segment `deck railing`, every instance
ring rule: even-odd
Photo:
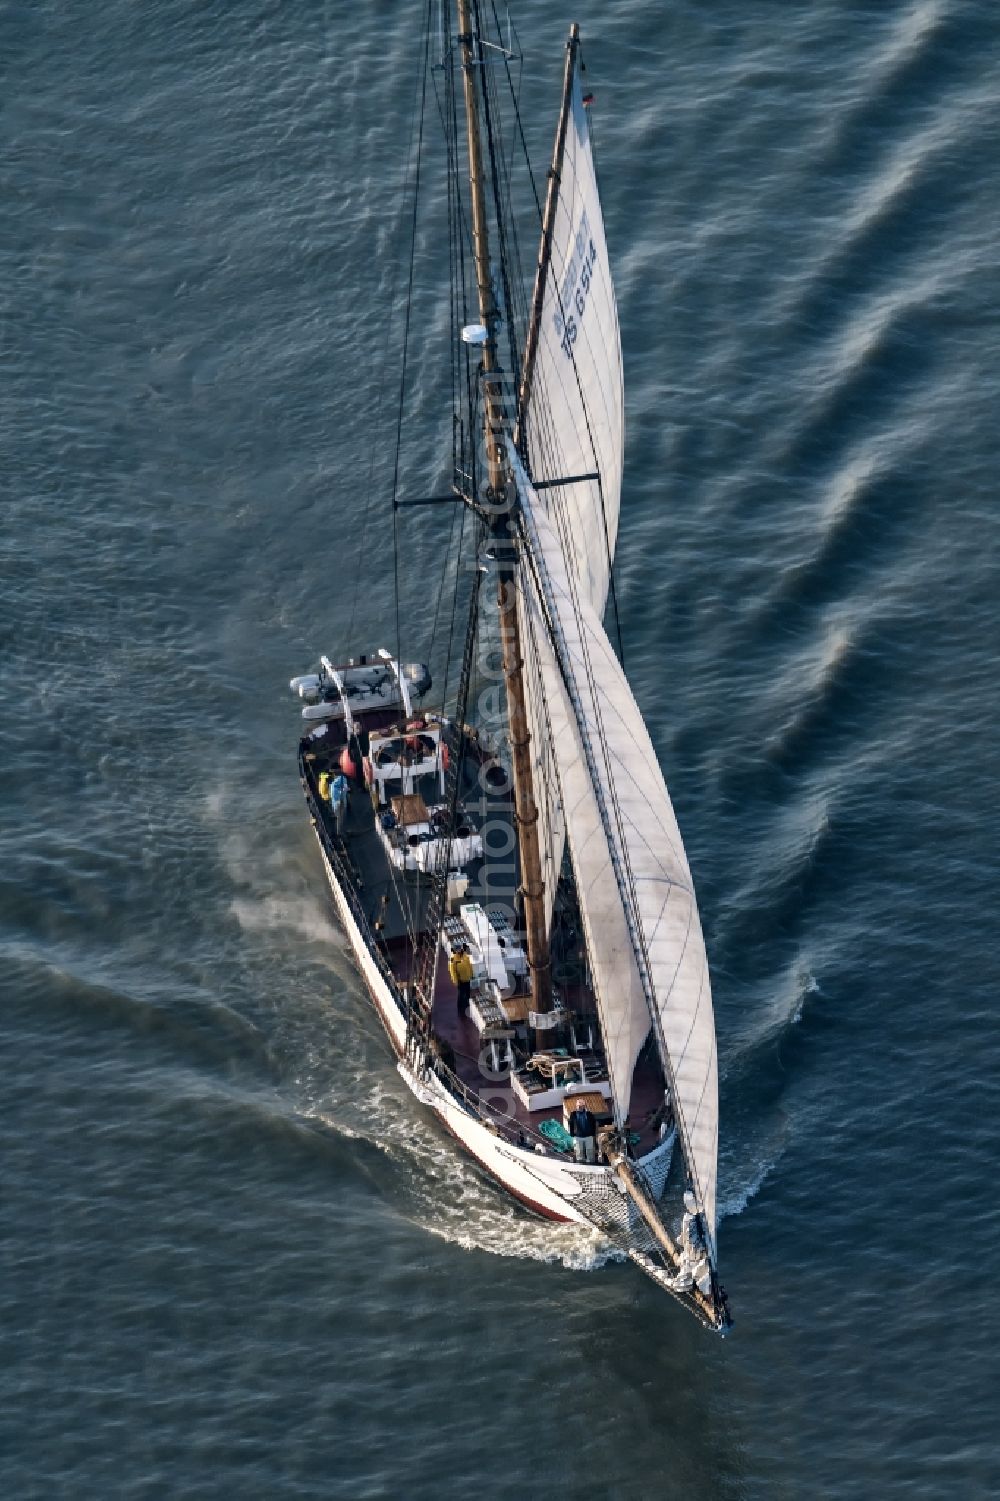
[[[384,978],[399,1009],[405,1014],[405,1008],[399,991],[397,979],[379,945],[355,886],[355,876],[343,839],[330,828],[326,815],[312,786],[303,757],[300,751],[300,776],[312,820],[325,853],[340,877],[340,886],[367,948]]]
[[[407,1006],[399,988],[399,983],[380,947],[354,884],[354,874],[344,840],[327,824],[327,816],[314,789],[305,761],[300,753],[299,773],[312,821],[325,854],[339,878],[339,885],[362,938],[403,1017],[407,1016]],[[478,1120],[516,1145],[519,1139],[528,1136],[551,1152],[551,1146],[540,1133],[511,1120],[509,1116],[486,1105],[473,1088],[442,1060],[424,1046],[420,1051],[420,1064],[435,1073],[447,1090]]]
[[[331,827],[313,786],[303,756],[300,751],[300,776],[312,820],[324,851],[340,879],[340,886],[365,944],[403,1017],[407,1018],[407,1002],[400,990],[398,980],[380,947],[355,886],[355,878],[345,842]],[[423,1066],[434,1072],[445,1087],[474,1117],[515,1145],[523,1144],[526,1139],[541,1146],[546,1154],[559,1155],[541,1133],[515,1121],[505,1114],[485,1104],[480,1095],[425,1045],[421,1049]]]

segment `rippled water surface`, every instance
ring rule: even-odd
[[[719,1343],[583,1231],[528,1220],[458,1160],[404,1091],[331,916],[294,769],[295,717],[285,680],[340,642],[386,637],[393,599],[385,520],[360,539],[389,303],[406,218],[400,188],[419,46],[419,4],[6,1],[0,5],[3,532],[0,892],[4,1059],[0,1492],[13,1501],[59,1497],[608,1498],[990,1497],[997,1494],[997,969],[996,414],[1000,393],[997,12],[992,0],[580,1],[626,354],[628,439],[617,583],[629,672],[668,776],[699,890],[714,979],[722,1074],[721,1255],[738,1329]],[[441,244],[424,230],[407,482],[439,484],[448,434],[433,343],[442,333]],[[567,12],[521,5],[525,110],[537,165],[549,152]],[[448,521],[422,511],[408,533],[402,608],[419,650]]]

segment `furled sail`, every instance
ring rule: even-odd
[[[605,610],[618,526],[623,456],[624,420],[620,333],[584,97],[574,52],[557,194],[525,419],[528,455],[533,479],[549,481],[596,473],[601,477],[544,489],[544,509],[568,539],[567,560],[599,620]],[[550,919],[563,856],[565,831],[551,749],[551,729],[537,718],[540,695],[528,693],[528,709],[547,907]],[[540,621],[526,618],[535,607],[528,597],[520,607],[526,678],[539,684],[541,669],[533,645],[545,637]]]
[[[522,574],[525,593],[533,597],[526,609],[537,672],[526,684],[528,695],[542,694],[532,711],[547,727],[605,1041],[617,1120],[627,1115],[634,1064],[652,1021],[673,1091],[673,1103],[696,1196],[707,1227],[714,1262],[718,1107],[716,1039],[707,961],[691,876],[672,806],[648,732],[597,612],[569,565],[571,537],[558,518],[549,516],[510,447],[528,543]]]

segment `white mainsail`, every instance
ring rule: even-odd
[[[569,560],[599,619],[604,615],[618,526],[624,441],[624,404],[620,333],[587,116],[578,67],[574,69],[548,268],[526,418],[526,434],[531,475],[534,483],[598,472],[601,478],[546,490],[545,510],[564,519],[572,542]]]
[[[670,799],[648,732],[600,619],[569,565],[571,537],[548,517],[511,444],[510,450],[530,552],[522,571],[524,591],[535,597],[526,611],[538,671],[526,684],[529,699],[540,687],[542,702],[532,705],[536,721],[549,725],[550,745],[604,1034],[617,1120],[627,1115],[634,1064],[655,1015],[688,1166],[715,1256],[718,1095],[716,1040],[707,960],[689,868]]]
[[[690,872],[666,787],[648,733],[603,626],[618,527],[624,440],[624,404],[619,326],[580,74],[574,60],[544,292],[524,423],[531,481],[512,446],[511,456],[531,553],[518,590],[526,703],[549,916],[567,841],[574,872],[600,1014],[618,1123],[628,1115],[634,1065],[654,1019],[691,1173],[715,1257],[718,1096],[715,1030],[707,962]],[[601,478],[535,488],[535,484],[595,473]]]
[[[606,605],[619,518],[624,436],[624,413],[620,333],[586,109],[578,66],[574,60],[565,139],[535,359],[525,421],[530,468],[535,482],[598,472],[602,477],[544,490],[546,512],[569,540],[567,554],[577,580],[600,620]],[[564,851],[565,827],[552,757],[552,727],[539,717],[540,692],[529,692],[527,698],[547,910],[550,919]],[[526,679],[539,689],[542,664],[536,659],[535,641],[547,652],[543,622],[529,617],[537,608],[521,594],[519,604]]]

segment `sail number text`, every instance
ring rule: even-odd
[[[591,235],[587,214],[584,210],[575,239],[573,252],[561,284],[559,306],[553,316],[556,335],[566,356],[571,357],[572,347],[578,335],[580,323],[585,312],[593,278],[593,270],[597,257],[597,250]]]

